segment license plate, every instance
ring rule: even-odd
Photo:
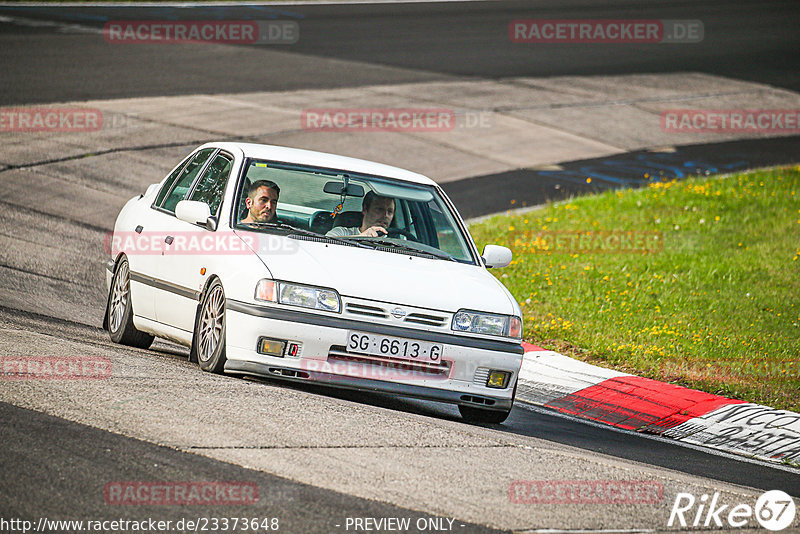
[[[442,353],[442,345],[438,344],[409,339],[350,331],[348,335],[347,351],[351,352],[416,361],[440,363]]]

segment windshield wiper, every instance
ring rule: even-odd
[[[336,236],[329,236],[301,228],[296,227],[286,223],[280,222],[251,222],[243,223],[239,222],[240,225],[252,226],[258,228],[268,228],[286,230],[290,231],[292,233],[323,239],[352,246],[355,246],[363,248],[374,249],[374,247],[367,244],[348,239],[344,239]]]
[[[258,228],[271,228],[288,230],[306,235],[320,236],[321,234],[308,230],[302,228],[298,228],[289,224],[281,222],[239,222],[240,225],[252,226]]]
[[[417,254],[427,255],[439,259],[443,259],[457,262],[458,260],[451,255],[441,250],[434,250],[421,249],[394,241],[389,241],[382,237],[375,238],[373,237],[366,237],[362,238],[359,238],[358,241],[365,241],[380,246],[386,246],[388,245],[399,249],[413,252]]]

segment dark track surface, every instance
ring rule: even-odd
[[[0,105],[112,98],[324,88],[470,77],[493,79],[520,76],[599,75],[695,71],[763,83],[795,90],[800,89],[800,35],[794,22],[800,17],[800,4],[792,1],[664,1],[652,2],[571,0],[555,4],[540,0],[529,2],[465,2],[389,4],[262,6],[231,6],[188,8],[100,8],[0,6],[0,15],[78,24],[98,29],[111,20],[165,19],[202,20],[295,20],[300,26],[300,41],[291,45],[250,46],[107,44],[100,34],[64,33],[51,27],[34,27],[0,23],[0,61],[4,72],[0,82]],[[695,44],[602,45],[594,44],[514,44],[508,38],[508,25],[511,20],[534,18],[591,19],[674,19],[703,21],[705,40]],[[332,58],[350,63],[331,63]]]
[[[278,518],[281,532],[329,533],[344,530],[346,517],[408,517],[413,522],[422,517],[431,517],[415,511],[297,483],[280,477],[129,438],[0,402],[0,439],[4,444],[4,452],[0,460],[0,493],[4,496],[0,511],[4,518],[21,518],[36,523],[38,519],[113,520],[117,519],[171,521],[175,524],[181,519],[214,518]],[[147,505],[131,506],[107,504],[104,498],[105,484],[128,481],[178,482],[221,481],[257,484],[258,502],[250,504],[206,506],[200,505]],[[486,527],[457,522],[459,532],[499,532]],[[49,442],[56,446],[43,447]]]

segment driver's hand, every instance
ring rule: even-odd
[[[384,227],[380,226],[372,226],[360,234],[361,236],[370,237],[381,237],[388,234],[388,231]]]

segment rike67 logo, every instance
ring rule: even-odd
[[[752,521],[753,517],[762,528],[772,531],[781,531],[792,525],[796,514],[796,506],[791,496],[780,490],[770,490],[759,496],[754,506],[742,503],[732,506],[727,504],[719,505],[720,494],[716,491],[711,498],[706,494],[702,495],[699,499],[689,493],[677,493],[667,524],[668,527],[679,526],[684,528],[689,527],[730,527],[739,528],[748,526],[753,527]]]

